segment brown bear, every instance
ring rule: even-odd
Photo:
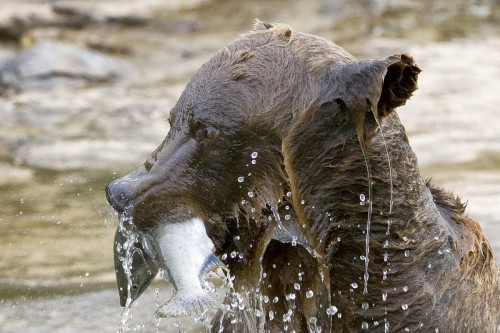
[[[465,205],[453,195],[431,184],[420,175],[416,159],[395,109],[405,103],[417,86],[418,67],[409,55],[399,54],[380,60],[358,61],[344,49],[323,38],[299,32],[283,24],[270,24],[257,21],[254,30],[222,49],[195,74],[170,113],[170,130],[165,140],[139,169],[107,186],[107,197],[118,212],[128,211],[137,230],[148,233],[164,223],[179,223],[192,218],[202,219],[219,256],[223,258],[234,277],[234,292],[227,296],[225,302],[239,304],[232,313],[220,311],[212,321],[213,331],[236,332],[491,332],[500,331],[500,280],[491,249],[478,224],[464,214]]]

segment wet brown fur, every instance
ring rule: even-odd
[[[200,216],[205,219],[219,254],[235,252],[242,256],[228,257],[227,263],[235,277],[235,288],[247,303],[247,308],[261,310],[260,316],[252,310],[237,311],[235,324],[232,315],[220,313],[212,320],[216,332],[221,323],[225,332],[290,331],[357,332],[368,326],[368,332],[384,332],[384,325],[394,332],[497,332],[500,324],[499,272],[494,261],[492,251],[478,224],[464,214],[465,206],[459,199],[423,179],[403,128],[394,109],[404,104],[415,89],[419,69],[410,56],[403,54],[380,60],[358,61],[343,49],[326,39],[298,32],[286,25],[258,22],[253,30],[217,53],[194,77],[171,112],[171,130],[165,141],[142,168],[128,178],[142,178],[141,184],[130,184],[130,196],[135,203],[134,220],[141,229],[153,228],[156,224],[179,219],[173,212],[182,205],[184,214]],[[363,294],[365,266],[365,239],[368,217],[371,221],[370,235],[367,294]],[[200,123],[220,130],[220,137],[209,142],[197,131]],[[258,151],[256,168],[250,164],[250,153]],[[327,314],[327,308],[333,305],[339,311],[332,316]],[[372,175],[371,198],[369,192],[368,168]],[[246,176],[243,185],[235,181],[239,175]],[[360,204],[360,193],[366,197],[364,204]],[[369,200],[373,211],[369,217]],[[187,135],[198,143],[183,138]],[[235,300],[230,294],[226,301]]]

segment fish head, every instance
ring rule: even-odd
[[[148,237],[139,234],[134,237],[130,237],[119,226],[115,234],[114,247],[114,260],[116,277],[121,307],[130,306],[149,286],[158,274],[159,268],[155,253],[151,246]]]

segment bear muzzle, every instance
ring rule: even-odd
[[[106,186],[106,196],[107,200],[112,207],[118,212],[123,212],[127,207],[131,205],[131,195],[128,190],[125,182],[121,179],[117,179]]]

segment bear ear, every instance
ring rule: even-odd
[[[361,61],[345,64],[335,70],[335,93],[345,104],[351,119],[355,126],[359,136],[363,131],[365,136],[370,134],[366,132],[367,128],[371,129],[375,124],[371,121],[367,124],[370,119],[379,119],[389,114],[396,108],[405,104],[407,100],[417,88],[417,77],[421,71],[415,63],[412,57],[406,54],[396,54],[385,59]],[[374,117],[367,116],[370,112]]]
[[[341,97],[350,109],[360,107],[364,104],[371,108],[376,117],[384,117],[398,107],[405,104],[407,100],[417,88],[417,79],[418,75],[421,71],[415,63],[412,57],[406,54],[397,54],[382,60],[371,60],[355,62],[344,65],[340,70],[340,81],[344,89]]]
[[[415,63],[412,57],[406,54],[392,56],[382,61],[382,67],[381,71],[383,72],[385,66],[385,74],[383,77],[382,89],[378,99],[376,111],[379,117],[385,116],[391,112],[396,108],[405,104],[406,100],[410,98],[412,94],[418,87],[417,83],[418,75],[421,71],[419,67]],[[374,95],[374,100],[377,98]]]

